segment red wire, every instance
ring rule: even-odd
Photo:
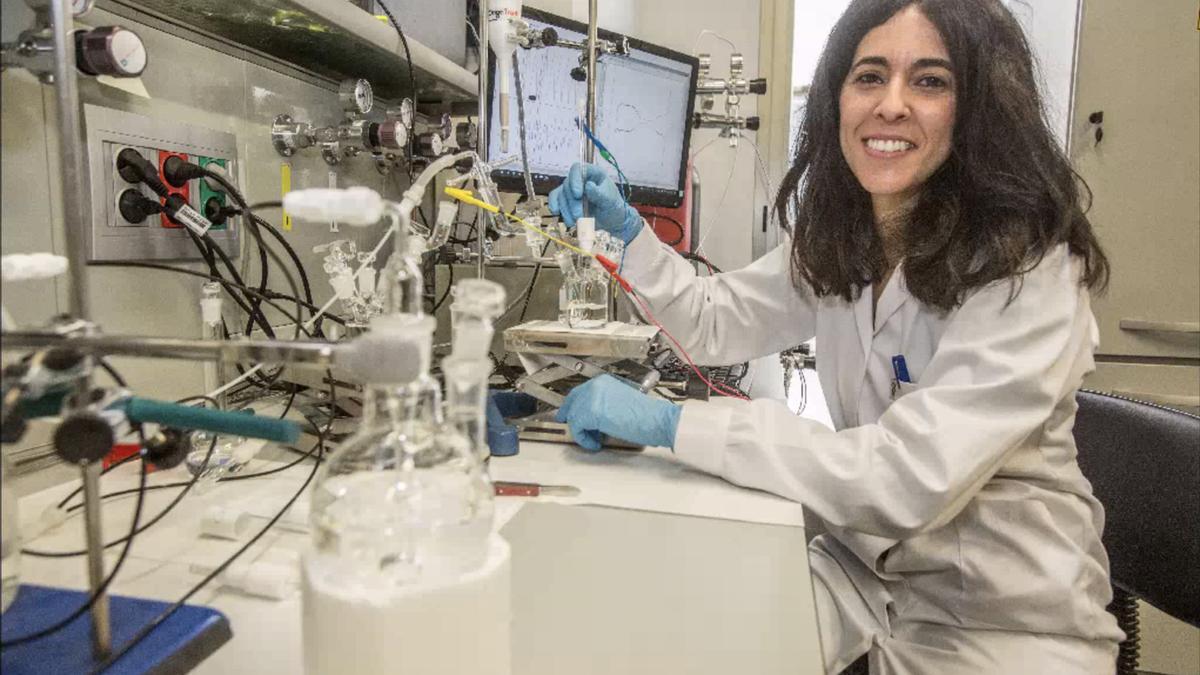
[[[732,388],[726,388],[725,385],[712,382],[700,371],[686,351],[681,345],[660,322],[656,319],[638,293],[635,291],[630,293],[650,321],[661,330],[674,345],[680,354],[695,373],[712,391],[742,400],[750,401],[747,396]]]
[[[666,335],[693,371],[712,391],[742,400],[751,400],[746,396],[734,388],[712,382],[702,373],[682,346],[656,318],[647,305],[629,282],[617,272],[617,265],[603,255],[595,255],[596,259],[600,264],[638,304],[648,319]]]

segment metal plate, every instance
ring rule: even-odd
[[[398,99],[411,94],[404,51],[394,28],[345,0],[109,0],[101,5],[119,13],[122,7],[145,13],[163,21],[183,27],[211,40],[288,64],[332,81],[361,77],[369,79],[379,99]],[[422,102],[476,100],[477,78],[471,73],[410,35],[406,35]],[[465,25],[460,18],[454,28],[460,30],[465,44]]]
[[[141,225],[134,226],[124,223],[117,210],[116,198],[119,193],[130,186],[115,173],[115,156],[123,147],[133,147],[142,152],[163,150],[187,154],[193,158],[201,156],[226,160],[231,182],[237,187],[238,161],[236,135],[164,119],[154,118],[88,104],[84,107],[91,191],[92,216],[88,260],[164,260],[199,259],[197,249],[185,230],[160,228],[157,215],[149,218]],[[210,236],[231,257],[237,257],[240,219],[232,218],[224,230],[210,230]],[[198,210],[201,189],[191,189],[191,205]],[[146,157],[157,164],[157,154]]]
[[[658,332],[656,328],[643,325],[611,323],[601,329],[570,329],[551,321],[534,321],[504,330],[505,349],[510,352],[533,354],[561,354],[584,357],[608,357],[637,360],[646,358]]]

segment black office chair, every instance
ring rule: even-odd
[[[1080,467],[1107,513],[1103,541],[1109,555],[1114,596],[1110,609],[1127,635],[1119,650],[1118,673],[1122,675],[1136,673],[1139,648],[1137,602],[1138,597],[1175,618],[1200,627],[1200,542],[1200,417],[1160,406],[1082,389],[1077,396],[1079,408],[1074,429]]]

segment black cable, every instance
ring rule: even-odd
[[[248,474],[237,474],[224,476],[218,479],[218,482],[227,482],[252,479],[278,474],[301,463],[306,459],[312,458],[317,449],[316,445],[307,452],[298,449],[288,448],[300,454],[298,458],[282,466],[267,470]],[[179,481],[148,486],[145,491],[153,491],[187,486],[190,481]],[[124,489],[101,495],[101,501],[117,498],[135,493],[137,489]],[[67,509],[68,513],[73,513],[82,508],[82,504],[75,504]],[[324,438],[318,429],[318,438]],[[54,557],[72,557],[70,556],[50,556]]]
[[[9,648],[22,644],[34,641],[63,629],[92,608],[100,597],[104,595],[123,565],[131,548],[139,527],[146,491],[147,469],[144,461],[141,466],[137,501],[129,535],[123,539],[126,543],[122,550],[111,571],[85,603],[65,618],[48,627],[27,635],[4,641],[0,644],[0,648]]]
[[[522,86],[520,74],[518,55],[514,52],[512,56],[512,70],[518,106],[518,134],[522,161],[523,175],[527,198],[532,203],[535,199],[535,193],[528,158],[526,143],[526,134],[524,101],[522,97]]]
[[[314,303],[310,282],[306,271],[296,251],[286,240],[280,231],[267,221],[255,217],[256,221],[282,246],[298,272],[304,293],[304,299],[311,307]],[[314,325],[315,330],[320,331],[320,319]]]
[[[216,447],[218,437],[214,435],[202,464],[200,468],[192,478],[167,506],[143,526],[133,528],[128,535],[103,545],[104,550],[125,542],[131,542],[134,537],[158,522],[172,510],[192,488],[205,471]],[[60,558],[75,557],[87,554],[87,549],[67,552],[49,552],[27,549],[23,549],[22,553],[33,557],[52,558]],[[77,510],[82,505],[77,505],[67,510],[70,511]],[[141,487],[142,492],[146,491],[146,487]]]
[[[255,211],[263,209],[276,208],[282,208],[283,205],[282,201],[277,200],[273,201],[259,202],[251,205],[250,208]]]
[[[206,279],[213,281],[221,282],[222,278],[188,269],[174,267],[169,265],[146,262],[120,261],[89,261],[88,266],[132,267],[174,272]],[[266,294],[260,293],[254,289],[225,280],[225,283],[235,287],[245,293],[256,296],[277,310],[287,318],[296,322],[298,327],[302,321],[286,309],[274,301]],[[313,337],[311,333],[301,327],[309,337]]]
[[[97,357],[96,359],[97,363],[112,379],[117,385],[123,388],[127,387],[128,385],[125,379],[102,357]]]
[[[722,273],[722,270],[710,262],[703,256],[699,254],[690,252],[680,252],[679,255],[685,259],[701,263],[707,266],[712,273]]]
[[[188,403],[197,400],[204,400],[210,403],[215,409],[220,407],[217,401],[213,398],[206,395],[195,395],[176,400],[175,403],[179,404]],[[139,458],[140,454],[134,454],[120,460],[111,464],[102,470],[101,476],[105,475],[115,469],[129,462]],[[57,508],[62,509],[76,496],[83,490],[82,484],[57,504]]]
[[[103,476],[121,466],[139,458],[140,454],[134,454],[120,460],[111,464],[107,467],[103,469],[100,475]],[[83,490],[82,484],[59,502],[57,508],[61,509]]]
[[[430,313],[432,314],[437,312],[450,294],[454,281],[454,265],[452,262],[447,264],[448,277],[446,287],[442,295],[434,304]]]
[[[534,287],[543,264],[539,261],[536,265],[527,290],[524,299],[521,312],[517,321],[518,326],[523,322],[527,311]],[[551,242],[547,240],[541,252],[540,257],[544,258]]]
[[[244,212],[246,228],[255,239],[257,246],[267,254],[279,267],[287,282],[293,297],[300,297],[299,289],[294,279],[286,265],[274,250],[267,246],[263,240],[257,221],[262,220],[255,217],[251,208],[240,191],[229,181],[223,176],[210,170],[205,170],[205,174],[218,182],[238,204]],[[294,337],[299,337],[299,330]]]
[[[653,213],[650,216],[656,223],[658,219],[666,220],[677,228],[679,234],[677,238],[671,241],[663,242],[668,246],[673,247],[679,245],[685,237],[685,231],[683,226],[678,220],[664,214]]]
[[[201,580],[171,606],[161,613],[95,669],[94,674],[101,673],[127,653],[144,639],[176,611],[186,603],[191,597],[223,572],[256,543],[272,528],[304,493],[315,477],[322,463],[325,450],[324,437],[332,426],[334,416],[331,411],[330,421],[326,428],[325,433],[320,435],[317,445],[318,451],[317,460],[314,464],[312,470],[298,490],[267,524],[246,543],[215,569]],[[330,400],[331,410],[336,409],[336,387],[330,382],[331,396]]]

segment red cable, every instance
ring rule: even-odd
[[[696,375],[708,386],[711,391],[742,400],[750,401],[749,397],[732,388],[728,388],[724,385],[713,383],[700,371],[684,348],[656,318],[642,298],[632,287],[630,283],[617,273],[617,265],[603,255],[595,255],[596,259],[601,265],[638,304],[646,316],[672,343]]]

